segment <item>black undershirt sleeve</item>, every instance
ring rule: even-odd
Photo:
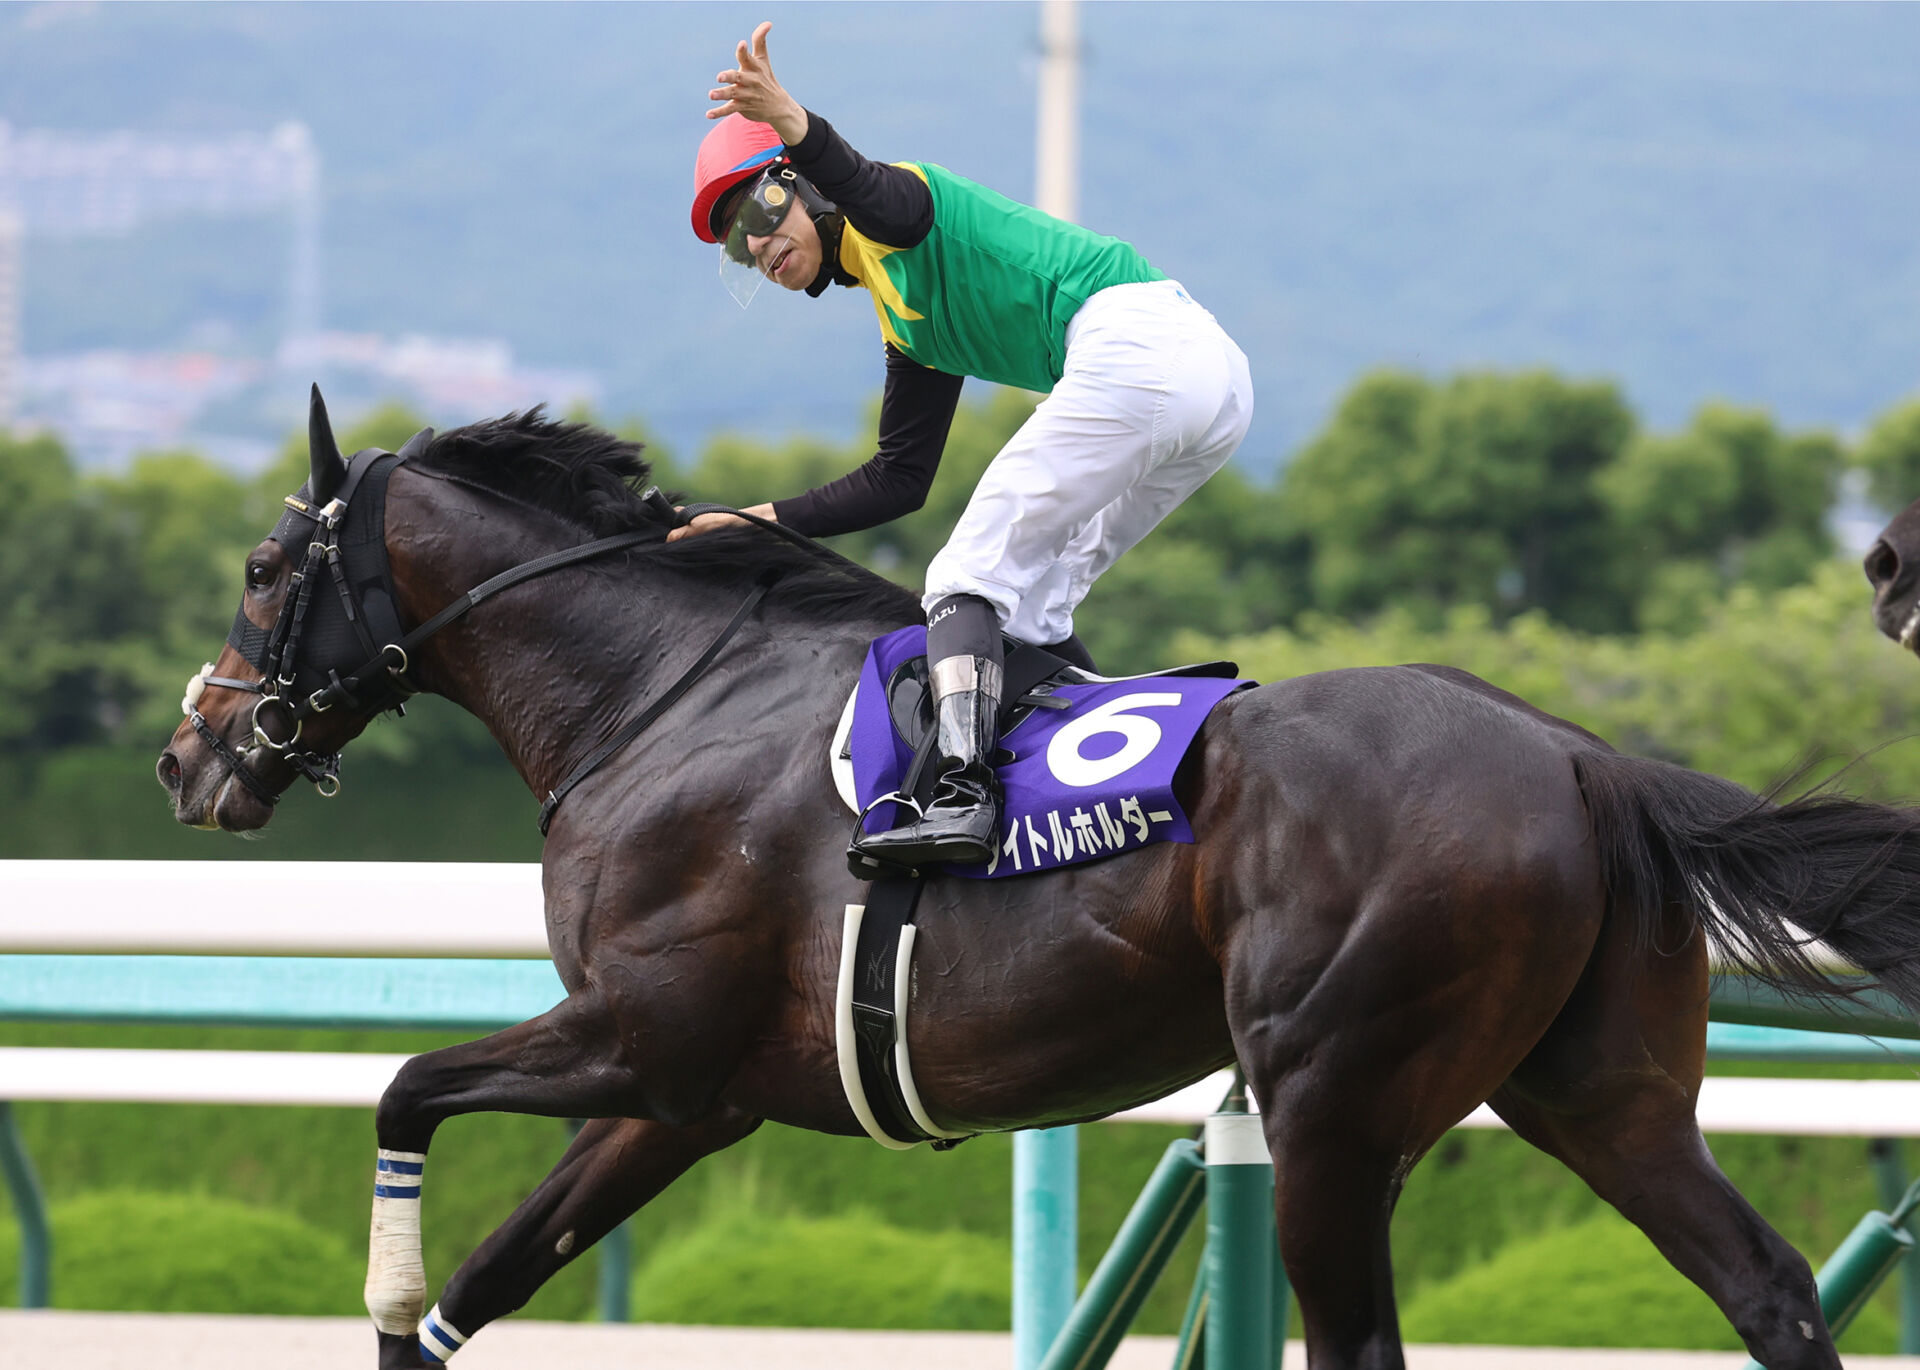
[[[837,205],[848,221],[864,236],[891,247],[908,248],[922,242],[934,224],[934,205],[930,189],[919,176],[898,166],[872,161],[853,149],[824,119],[808,110],[808,129],[802,140],[786,150],[794,168]]]
[[[774,502],[776,520],[810,536],[820,537],[872,528],[920,509],[935,476],[965,378],[922,367],[888,343],[886,381],[878,427],[878,450],[867,462],[841,478],[796,497]]]

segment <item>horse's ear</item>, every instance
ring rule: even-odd
[[[332,431],[326,407],[316,382],[311,391],[309,422],[310,464],[309,498],[317,505],[323,505],[331,499],[344,480],[347,469]]]
[[[412,435],[396,454],[402,458],[409,458],[423,453],[433,440],[435,435],[435,429],[427,427]]]

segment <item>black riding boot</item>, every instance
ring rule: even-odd
[[[918,869],[941,863],[975,864],[989,862],[996,844],[1002,794],[993,768],[1003,674],[1002,650],[996,616],[987,602],[971,596],[953,596],[937,605],[930,616],[929,651],[936,724],[938,782],[922,816],[886,832],[856,836],[851,853],[896,867]],[[942,656],[940,648],[958,645],[968,650]]]

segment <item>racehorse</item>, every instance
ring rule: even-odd
[[[1718,778],[1616,753],[1599,738],[1457,669],[1418,665],[1327,672],[1236,692],[1211,714],[1176,781],[1196,836],[1053,872],[988,881],[935,877],[921,898],[909,1044],[924,1106],[945,1130],[975,1133],[1089,1121],[1157,1098],[1238,1059],[1258,1100],[1276,1172],[1279,1237],[1315,1368],[1402,1366],[1389,1256],[1389,1218],[1408,1172],[1445,1132],[1484,1100],[1523,1138],[1565,1162],[1716,1301],[1755,1357],[1775,1370],[1839,1365],[1808,1267],[1715,1166],[1693,1117],[1704,1062],[1709,941],[1773,981],[1820,992],[1804,940],[1818,936],[1912,1007],[1920,1004],[1920,838],[1915,812],[1823,793],[1775,803]],[[417,1174],[443,1119],[485,1110],[592,1119],[532,1196],[451,1277],[432,1316],[465,1337],[506,1312],[700,1159],[745,1137],[763,1120],[858,1136],[836,1065],[834,996],[844,906],[866,896],[842,861],[850,821],[829,774],[829,742],[870,640],[918,618],[914,596],[834,555],[748,526],[668,543],[673,508],[635,492],[647,473],[637,447],[588,427],[522,414],[408,442],[359,541],[323,520],[369,461],[341,459],[315,392],[311,478],[277,531],[249,554],[234,638],[197,682],[158,771],[180,822],[235,831],[259,828],[298,776],[337,783],[334,754],[407,690],[434,690],[483,719],[535,797],[547,797],[603,742],[643,715],[658,718],[553,809],[543,861],[548,943],[567,998],[526,1024],[409,1060],[376,1109],[377,1145]],[[377,1224],[369,1290],[383,1370],[419,1364],[424,1281],[416,1251]],[[334,574],[337,545],[379,554],[375,572]],[[407,638],[377,642],[382,595]],[[339,617],[361,595],[359,629]],[[716,653],[715,625],[739,622]]]
[[[1874,590],[1873,609],[1875,621],[1882,632],[1910,651],[1920,652],[1920,500],[1916,500],[1889,521],[1865,556],[1864,569]]]

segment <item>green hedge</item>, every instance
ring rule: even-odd
[[[1668,1265],[1644,1235],[1617,1215],[1603,1214],[1568,1227],[1507,1245],[1493,1258],[1427,1288],[1404,1305],[1401,1330],[1408,1341],[1421,1342],[1739,1351],[1742,1344],[1708,1297]],[[1848,1351],[1886,1353],[1895,1350],[1895,1321],[1881,1306],[1870,1304],[1841,1339]]]
[[[1011,1268],[1008,1242],[961,1230],[928,1231],[899,1228],[862,1209],[826,1217],[776,1216],[741,1205],[659,1244],[634,1278],[633,1315],[641,1321],[756,1326],[1003,1330],[1009,1326]]]
[[[48,1221],[53,1235],[52,1297],[57,1309],[298,1315],[350,1315],[361,1311],[365,1258],[336,1236],[286,1213],[211,1196],[108,1190],[51,1204]],[[20,1250],[17,1227],[0,1224],[0,1283],[7,1305],[17,1302]]]

